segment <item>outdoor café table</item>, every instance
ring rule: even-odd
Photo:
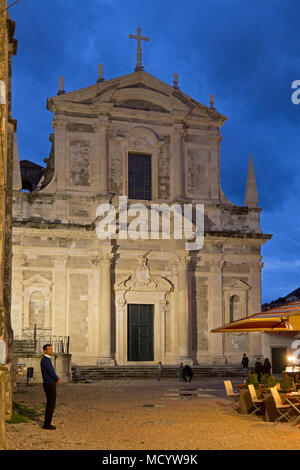
[[[245,385],[244,383],[242,384],[236,384],[233,386],[239,390],[237,391],[239,391],[246,386]]]
[[[300,421],[300,392],[292,392],[284,394],[284,397],[287,403],[291,405],[295,413],[296,412],[297,414],[295,419],[294,419],[292,424],[295,425]]]

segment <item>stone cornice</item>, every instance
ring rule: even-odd
[[[68,232],[72,230],[78,230],[86,232],[90,232],[94,230],[94,224],[92,223],[84,225],[72,223],[66,224],[59,222],[53,222],[47,221],[43,222],[39,221],[34,221],[29,219],[27,220],[13,220],[13,228],[21,228],[24,229],[25,225],[27,229],[56,230],[64,230]],[[271,239],[273,234],[254,233],[246,232],[215,231],[208,231],[204,233],[206,239],[212,238],[213,239],[219,238],[225,240],[229,238],[234,239],[240,239],[255,240],[260,241],[263,243]]]
[[[245,239],[254,239],[264,241],[262,242],[267,241],[271,239],[273,235],[273,234],[254,233],[248,232],[244,232],[224,231],[208,231],[204,233],[204,234],[206,238],[218,238],[225,239],[229,238],[238,239],[236,238]]]

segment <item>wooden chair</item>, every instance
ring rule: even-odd
[[[276,387],[271,387],[270,390],[275,403],[276,409],[279,414],[279,415],[275,420],[275,422],[279,422],[285,419],[288,421],[290,420],[289,413],[292,408],[293,407],[289,404],[283,404],[279,393]]]
[[[251,397],[252,403],[254,407],[254,410],[249,414],[253,414],[259,411],[261,411],[265,401],[266,400],[262,398],[258,398],[256,392],[255,388],[253,384],[249,384],[248,387]]]
[[[225,380],[227,381],[224,381],[225,388],[227,396],[228,397],[234,397],[238,398],[239,397],[239,393],[238,392],[234,392],[233,389],[232,384],[230,380]]]

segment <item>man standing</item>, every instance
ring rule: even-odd
[[[249,360],[245,352],[243,355],[243,356],[241,364],[242,364],[243,370],[243,378],[247,377],[248,375],[248,368]]]
[[[263,369],[262,362],[261,364],[261,359],[259,358],[257,358],[257,360],[255,364],[254,372],[257,374],[258,382],[260,382]]]
[[[53,414],[56,402],[56,384],[60,384],[61,380],[56,374],[51,360],[51,356],[53,353],[53,349],[51,344],[47,344],[43,346],[44,355],[41,361],[41,370],[43,378],[43,386],[44,390],[47,400],[43,429],[54,430],[57,428],[51,424]]]

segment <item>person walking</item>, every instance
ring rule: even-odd
[[[179,376],[180,382],[183,382],[184,380],[183,375],[183,371],[184,367],[182,362],[181,361],[179,368]]]
[[[245,352],[243,355],[243,356],[241,364],[242,364],[243,370],[243,378],[246,378],[248,375],[248,368],[249,360]]]
[[[162,364],[160,360],[158,363],[157,375],[157,379],[159,382],[162,375]]]
[[[268,358],[265,358],[264,364],[263,367],[263,373],[269,375],[270,377],[271,364]]]
[[[187,382],[186,377],[187,375],[189,378],[189,382],[191,382],[193,376],[193,372],[190,366],[186,365],[185,365],[183,369],[183,378],[185,382]]]
[[[263,369],[263,367],[261,363],[261,359],[259,358],[257,358],[257,360],[255,364],[254,372],[257,374],[258,382],[260,382]]]
[[[53,354],[53,349],[51,344],[45,344],[43,347],[44,355],[41,361],[41,369],[43,380],[43,386],[47,401],[43,429],[51,430],[55,430],[57,428],[51,424],[56,402],[56,384],[61,384],[61,379],[57,375],[52,364],[51,357]]]

